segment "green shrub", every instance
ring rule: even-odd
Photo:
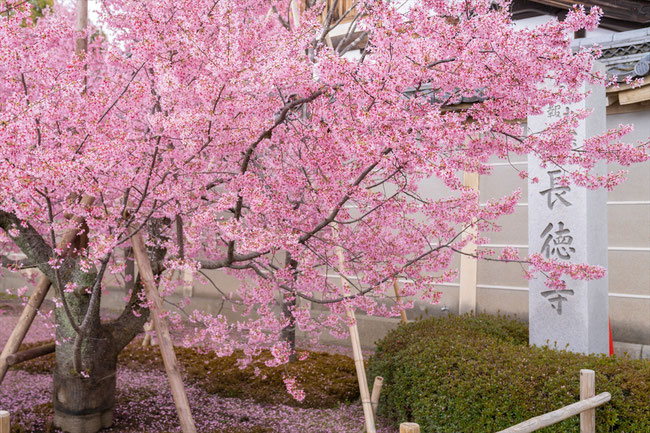
[[[612,400],[596,410],[597,432],[637,433],[650,431],[650,361],[592,355],[586,356],[566,351],[527,346],[527,326],[516,321],[501,317],[478,315],[423,320],[400,327],[379,342],[376,353],[369,361],[369,381],[379,375],[384,377],[379,413],[398,423],[408,421],[420,423],[423,433],[495,432],[579,400],[579,369],[587,368],[596,371],[596,392],[611,392]],[[579,417],[576,416],[540,431],[548,433],[579,432]]]

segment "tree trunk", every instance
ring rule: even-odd
[[[74,342],[77,334],[71,325],[63,308],[57,308],[56,313],[57,330],[56,363],[53,380],[53,400],[55,413],[54,424],[65,432],[72,433],[93,433],[112,424],[112,415],[115,404],[116,374],[117,357],[119,350],[111,334],[96,320],[90,328],[81,347],[82,372],[75,371],[74,362]],[[85,294],[74,293],[66,295],[71,314],[78,325],[88,310],[89,296]]]
[[[93,314],[81,346],[81,372],[76,371],[74,342],[77,334],[62,306],[57,307],[55,313],[57,327],[56,332],[56,363],[54,375],[53,398],[55,415],[53,425],[68,433],[94,433],[111,425],[115,403],[117,358],[122,349],[140,333],[149,316],[149,310],[141,305],[139,294],[142,288],[139,275],[134,283],[129,301],[119,317],[102,325],[98,309]],[[88,310],[91,296],[85,289],[79,289],[65,295],[73,321],[78,325],[82,322]],[[94,285],[97,272],[84,273],[76,267],[63,280],[75,282],[77,287],[88,288]],[[154,274],[158,276],[163,272],[162,263],[167,251],[153,247],[149,252]],[[156,231],[159,225],[153,227],[154,235],[160,234]]]
[[[20,234],[11,238],[32,263],[39,263],[38,267],[57,289],[56,297],[61,301],[61,293],[69,282],[78,289],[64,295],[65,303],[57,306],[55,312],[56,326],[56,362],[53,385],[54,424],[67,433],[93,433],[112,424],[112,417],[115,401],[117,355],[142,329],[149,316],[149,311],[138,298],[142,288],[137,277],[129,301],[119,317],[112,321],[102,324],[100,319],[101,281],[95,284],[97,278],[102,278],[103,272],[82,270],[75,256],[67,256],[56,272],[47,262],[55,255],[51,247],[34,228],[13,215],[0,210],[0,229],[10,234],[15,227]],[[154,275],[159,276],[164,270],[162,265],[167,250],[155,247],[148,249]],[[75,357],[75,342],[78,328],[86,317],[91,299],[90,288],[96,292],[94,306],[85,324],[84,337],[80,346],[79,357]],[[153,220],[148,227],[154,238],[165,239],[161,231],[170,225],[168,220]],[[86,238],[80,236],[72,243],[78,251],[86,248]],[[63,305],[68,305],[73,327]],[[79,372],[75,366],[80,364]]]
[[[289,361],[294,363],[297,359],[295,351],[296,347],[296,327],[295,318],[293,315],[293,311],[297,305],[297,300],[295,294],[288,293],[283,296],[281,306],[283,315],[288,319],[288,325],[282,329],[281,334],[282,340],[288,343],[290,348],[290,352]],[[291,256],[288,252],[285,259],[285,266],[290,268],[294,274],[298,265],[297,261],[291,258]]]
[[[282,311],[284,316],[289,320],[289,324],[281,330],[281,336],[282,340],[288,343],[291,350],[290,359],[290,363],[296,360],[295,350],[296,348],[296,328],[295,319],[291,311],[296,307],[296,301],[295,297],[285,297],[282,303]]]
[[[115,402],[117,354],[112,345],[100,340],[84,346],[89,352],[81,357],[88,371],[88,377],[84,377],[74,371],[72,360],[72,344],[64,343],[57,347],[56,355],[57,359],[54,375],[53,400],[55,413],[54,420],[55,426],[68,433],[94,433],[103,428],[111,427]]]
[[[143,323],[148,319],[148,310],[141,307],[138,298],[138,290],[134,290],[126,307],[118,319],[105,324],[100,323],[99,317],[92,321],[81,346],[81,372],[76,371],[74,359],[75,355],[74,344],[77,333],[71,325],[63,308],[59,306],[55,312],[57,326],[56,333],[56,363],[53,380],[54,425],[67,433],[94,433],[111,425],[115,403],[117,358],[122,349],[142,330]],[[65,295],[73,319],[77,325],[82,321],[88,309],[90,297],[83,291],[72,293]],[[138,280],[135,288],[139,288]]]

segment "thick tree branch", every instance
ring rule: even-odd
[[[0,266],[6,268],[13,270],[20,270],[33,268],[37,268],[38,264],[34,263],[27,259],[12,259],[4,255],[0,255]]]
[[[44,239],[36,229],[27,222],[19,220],[14,214],[0,210],[0,226],[27,257],[28,261],[37,265],[39,270],[45,274],[50,281],[54,281],[54,274],[53,270],[49,264],[50,259],[54,256],[53,249]],[[11,235],[17,233],[16,237]]]

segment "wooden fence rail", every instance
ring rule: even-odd
[[[535,417],[521,423],[500,431],[497,433],[530,433],[558,423],[571,417],[576,415],[580,415],[580,433],[596,433],[595,414],[595,409],[611,400],[611,393],[605,392],[595,395],[595,371],[584,369],[580,371],[580,401],[551,412]],[[418,424],[414,423],[402,423],[400,426],[400,433],[420,433],[420,428]]]
[[[516,425],[503,430],[497,433],[530,433],[558,423],[571,417],[596,408],[611,400],[611,395],[607,391],[596,396],[572,404],[551,412],[538,416]],[[581,425],[581,432],[590,433],[589,430],[583,430]],[[595,432],[594,428],[591,432]]]

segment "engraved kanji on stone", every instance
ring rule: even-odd
[[[540,236],[544,241],[540,252],[546,256],[546,258],[551,258],[552,256],[556,256],[564,260],[569,260],[576,249],[571,246],[573,239],[568,228],[565,228],[563,222],[558,222],[557,230],[553,231],[554,225],[551,223],[548,224]]]
[[[561,290],[549,290],[541,292],[541,295],[548,299],[551,304],[551,307],[556,310],[557,314],[560,315],[562,314],[562,303],[568,300],[564,295],[568,295],[570,296],[574,295],[574,291],[570,289],[563,289]]]
[[[565,197],[566,193],[571,191],[571,188],[568,186],[556,185],[556,177],[562,170],[553,170],[551,171],[547,171],[549,178],[549,188],[539,192],[540,195],[546,195],[548,208],[552,209],[558,201],[565,206],[572,206],[572,203],[568,201]]]
[[[552,118],[553,117],[558,118],[569,113],[570,111],[569,107],[567,106],[564,107],[564,113],[561,112],[562,106],[559,104],[553,104],[555,105],[550,105],[547,110],[547,116]]]

